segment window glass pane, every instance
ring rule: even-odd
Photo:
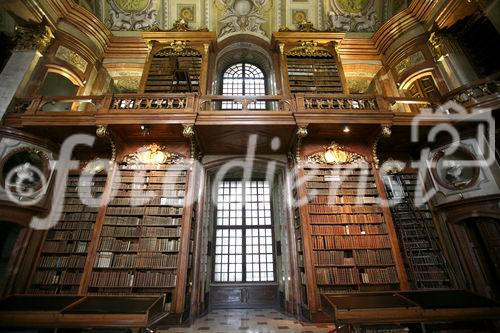
[[[244,280],[250,282],[257,282],[274,281],[274,259],[272,241],[271,207],[269,185],[266,181],[248,181],[244,183],[240,181],[224,181],[219,184],[218,193],[216,224],[214,279],[217,282],[239,282]]]
[[[224,72],[222,80],[222,95],[227,96],[265,96],[265,78],[262,70],[255,65],[239,63],[241,64],[236,64],[230,67]],[[238,109],[242,109],[242,104],[240,103],[229,101],[223,101],[221,106],[223,110]],[[262,101],[255,102],[251,102],[248,106],[248,109],[253,109],[257,110],[262,109],[266,109],[266,102]]]

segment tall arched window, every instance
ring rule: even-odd
[[[246,63],[239,63],[229,67],[223,74],[222,87],[222,94],[225,96],[262,96],[266,94],[265,83],[265,77],[263,71],[258,67],[254,65]],[[242,107],[241,103],[229,102],[222,102],[222,109],[241,109]],[[262,101],[249,104],[248,109],[265,109],[266,107],[265,102]]]

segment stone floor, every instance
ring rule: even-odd
[[[231,333],[235,332],[240,333],[271,333],[275,332],[280,333],[327,333],[333,329],[333,325],[325,324],[316,324],[302,323],[275,310],[267,309],[253,309],[251,310],[221,310],[213,311],[207,315],[195,321],[190,327],[174,328],[160,331],[163,333],[187,333],[192,332]]]

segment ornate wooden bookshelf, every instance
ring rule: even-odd
[[[199,86],[202,58],[199,56],[169,56],[167,57],[156,55],[152,58],[145,87],[145,93],[153,93],[192,92],[199,92]]]
[[[84,272],[89,246],[92,240],[93,231],[99,207],[91,207],[84,204],[79,197],[79,187],[88,187],[81,193],[90,193],[94,197],[98,197],[104,190],[107,176],[96,176],[90,181],[83,181],[79,185],[79,174],[69,174],[67,183],[64,204],[60,221],[47,232],[30,284],[29,293],[38,294],[78,294],[79,288]]]
[[[173,166],[157,165],[122,165],[111,184],[114,196],[107,206],[94,265],[88,289],[89,294],[167,294],[167,304],[172,302],[173,294],[177,284],[177,273],[179,262],[179,252],[182,233],[182,220],[186,187],[187,167],[180,165]]]
[[[307,210],[309,215],[314,265],[315,282],[320,294],[389,290],[397,289],[400,283],[391,248],[391,242],[382,209],[377,202],[379,194],[371,168],[366,162],[340,165],[313,165],[304,167],[308,200]]]
[[[291,93],[306,93],[335,94],[339,94],[343,93],[342,83],[338,68],[335,59],[332,57],[309,57],[287,56],[288,78]]]
[[[434,221],[429,206],[425,203],[419,207],[415,204],[415,196],[418,179],[418,175],[413,173],[387,175],[385,181],[388,199],[397,202],[390,206],[402,251],[406,269],[412,288],[417,289],[443,289],[452,288],[453,284],[445,258],[441,248],[438,235],[435,228]]]

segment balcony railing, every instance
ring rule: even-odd
[[[355,111],[359,111],[363,110],[368,111],[376,111],[380,109],[379,104],[386,104],[380,102],[376,96],[354,95],[346,95],[334,94],[330,95],[312,94],[296,94],[297,107],[298,109],[307,111],[316,110]]]
[[[116,94],[106,99],[109,106],[105,105],[104,108],[112,112],[128,113],[133,112],[141,113],[142,112],[152,113],[175,112],[195,112],[196,95],[193,93],[183,94]]]
[[[233,96],[211,95],[207,95],[199,97],[199,110],[202,111],[285,111],[292,112],[295,110],[291,99],[285,96],[276,95],[272,96]]]
[[[466,107],[471,108],[480,105],[486,105],[490,103],[496,104],[498,106],[500,98],[500,72],[490,77],[479,80],[458,89],[452,91],[443,97],[443,101],[454,101]]]

